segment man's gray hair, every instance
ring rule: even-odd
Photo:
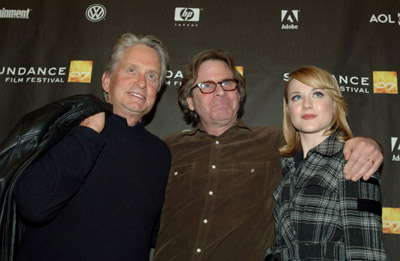
[[[109,57],[108,63],[106,68],[106,72],[111,78],[119,61],[122,59],[125,49],[137,45],[144,45],[154,49],[157,53],[160,59],[161,63],[161,73],[158,91],[163,84],[164,84],[166,77],[169,58],[168,51],[165,45],[157,38],[151,35],[144,36],[140,35],[136,35],[132,33],[124,33],[120,38],[114,46]]]

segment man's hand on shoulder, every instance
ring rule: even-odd
[[[105,122],[105,114],[104,112],[100,112],[85,119],[80,123],[80,126],[82,126],[90,128],[99,133],[101,133],[104,128]]]
[[[344,167],[344,171],[346,179],[356,181],[360,179],[361,177],[365,180],[367,180],[376,172],[383,161],[383,156],[380,148],[376,141],[372,139],[360,137],[356,137],[347,141],[344,148],[343,153],[347,161],[348,161]]]

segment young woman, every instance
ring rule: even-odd
[[[272,254],[276,260],[386,260],[386,255],[383,247],[382,236],[380,176],[378,172],[367,181],[361,180],[357,182],[345,180],[343,172],[345,161],[342,151],[344,142],[353,136],[346,119],[347,109],[336,80],[326,71],[312,66],[306,66],[298,69],[290,74],[290,79],[284,91],[284,104],[283,127],[286,145],[281,147],[283,178],[274,193],[276,204],[274,212],[276,240],[276,246],[267,249],[267,254]]]

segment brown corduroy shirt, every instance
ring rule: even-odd
[[[280,156],[278,149],[283,143],[283,138],[281,129],[277,127],[248,127],[239,120],[235,125],[218,137],[208,135],[200,124],[196,129],[171,135],[164,139],[169,146],[172,156],[171,170],[166,191],[166,197],[161,218],[161,224],[154,257],[154,261],[175,260],[263,260],[265,249],[274,244],[274,229],[272,212],[274,207],[272,192],[278,184],[281,178]]]

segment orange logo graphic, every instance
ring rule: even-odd
[[[391,71],[374,71],[373,73],[374,93],[394,94],[398,94],[397,76],[397,72]]]
[[[243,66],[237,66],[235,67],[238,72],[243,76],[244,69]]]
[[[383,233],[396,234],[400,234],[400,208],[383,208],[382,216],[383,232]]]
[[[69,73],[68,82],[74,82],[89,83],[92,81],[91,80],[93,61],[79,61],[75,60],[70,62],[70,69]]]

